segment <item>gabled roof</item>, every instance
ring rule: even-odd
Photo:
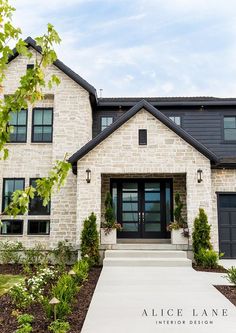
[[[188,143],[214,163],[217,163],[217,156],[202,144],[190,135],[184,130],[179,126],[177,125],[171,120],[145,100],[142,100],[139,102],[128,111],[120,117],[112,124],[104,130],[93,139],[86,144],[79,150],[69,158],[69,163],[74,164],[80,159],[93,149],[132,117],[143,108],[149,112],[160,121],[179,136]]]
[[[53,64],[73,80],[86,90],[97,100],[97,96],[96,89],[80,76],[58,59],[53,63]],[[27,43],[27,47],[31,47],[41,54],[42,50],[40,46],[36,45],[36,41],[30,37],[25,38],[25,43]],[[19,54],[16,49],[13,49],[13,53],[9,58],[8,62],[10,62],[18,56]]]

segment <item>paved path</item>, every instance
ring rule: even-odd
[[[227,284],[227,280],[221,277],[225,274],[213,273],[200,273],[195,271],[189,267],[171,267],[167,268],[157,267],[104,267],[102,272],[83,327],[82,333],[188,333],[196,332],[197,333],[236,333],[236,307],[229,302],[226,298],[213,287],[212,283],[223,284]],[[174,309],[174,316],[167,316],[166,312],[162,318],[160,313],[161,309],[169,309]],[[218,309],[219,315],[212,317],[211,309]],[[204,312],[204,308],[208,312],[208,317],[200,315]],[[182,313],[182,317],[176,315],[177,308]],[[222,317],[222,311],[227,311],[227,316]],[[193,308],[198,316],[192,316]],[[152,316],[152,309],[156,309],[154,311],[157,316]],[[170,323],[178,320],[179,323]],[[172,310],[168,313],[172,315]]]

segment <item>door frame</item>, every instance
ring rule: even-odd
[[[140,186],[140,183],[149,182],[160,182],[160,203],[162,203],[160,208],[161,216],[163,219],[161,222],[161,228],[164,223],[166,224],[166,203],[164,183],[169,182],[170,186],[170,214],[172,222],[173,220],[173,178],[147,178],[143,177],[139,178],[138,177],[134,178],[110,178],[110,192],[112,196],[112,184],[115,183],[120,184],[124,182],[138,182],[138,190]],[[135,239],[136,238],[140,239],[151,238],[161,239],[163,238],[170,239],[170,232],[167,231],[167,229],[157,233],[161,233],[161,237],[154,236],[155,232],[146,232],[144,238],[143,236],[144,232],[144,228],[145,222],[141,221],[139,225],[139,232],[125,232],[127,233],[118,232],[118,238],[131,238]],[[118,200],[117,205],[117,209],[118,219],[119,221],[119,215],[122,211],[122,200]],[[140,195],[138,198],[138,205],[143,212],[143,208],[144,202]],[[119,197],[120,193],[117,187],[117,198]],[[138,192],[139,194],[139,189]]]

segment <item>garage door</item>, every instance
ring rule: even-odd
[[[236,258],[236,192],[231,194],[219,194],[218,206],[219,224],[219,239],[220,251],[224,253],[224,258]]]

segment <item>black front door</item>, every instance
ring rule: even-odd
[[[229,193],[227,194],[219,194],[218,199],[218,208],[219,230],[219,242],[220,252],[224,253],[224,258],[236,258],[236,193]]]
[[[136,179],[128,180],[121,179],[117,180],[113,180],[111,185],[112,189],[113,205],[118,223],[122,224],[122,231],[118,232],[118,238],[169,238],[170,236],[166,229],[167,224],[171,221],[172,209],[172,184],[171,180],[161,179]]]

